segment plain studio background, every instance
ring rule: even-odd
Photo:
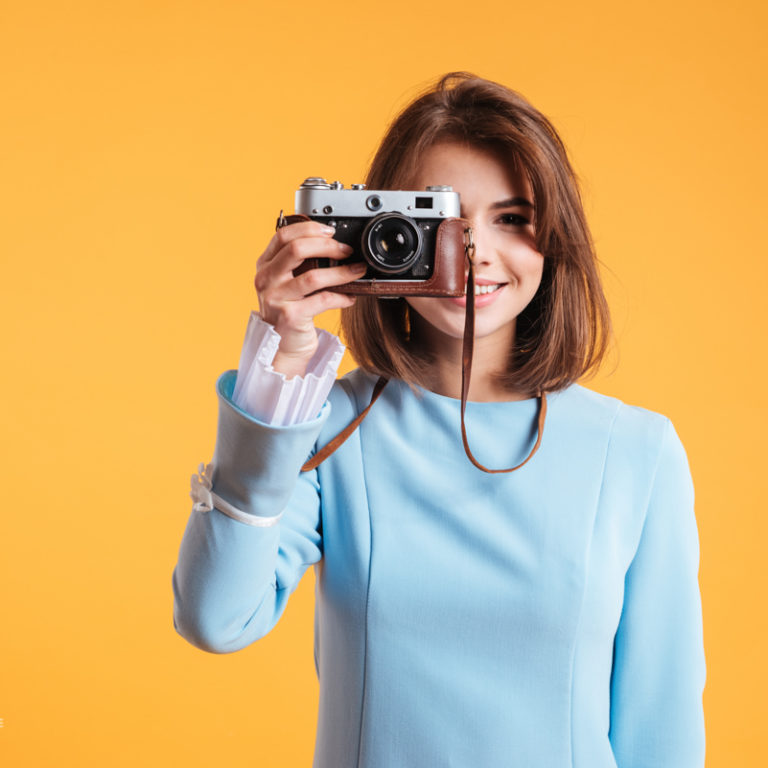
[[[765,559],[766,297],[766,8],[761,2],[569,2],[438,4],[354,3],[143,2],[4,2],[0,8],[0,250],[2,254],[3,470],[0,569],[3,627],[0,643],[0,761],[6,766],[309,766],[317,708],[312,649],[313,576],[309,572],[274,633],[235,656],[210,656],[190,646],[172,630],[171,573],[190,507],[189,479],[199,462],[211,460],[216,428],[215,379],[237,363],[248,314],[255,307],[252,273],[281,207],[292,210],[294,189],[308,174],[359,182],[387,122],[426,82],[449,70],[466,69],[516,88],[555,122],[579,172],[614,315],[617,345],[608,367],[587,386],[670,416],[687,449],[696,486],[708,679],[705,695],[709,768],[764,764],[759,730],[766,720]]]

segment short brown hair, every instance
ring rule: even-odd
[[[516,337],[502,381],[507,388],[529,393],[560,390],[598,367],[606,351],[610,334],[609,310],[600,281],[594,247],[584,213],[577,181],[562,141],[550,121],[515,91],[468,73],[448,73],[412,103],[392,122],[374,157],[365,183],[372,189],[398,189],[415,175],[422,152],[439,142],[452,140],[501,152],[525,171],[532,187],[536,209],[535,237],[537,249],[544,257],[543,280],[533,299],[517,318]],[[404,299],[383,300],[360,295],[353,306],[342,310],[342,332],[355,359],[364,371],[422,384],[429,359],[409,341],[407,307]]]

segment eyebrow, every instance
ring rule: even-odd
[[[528,207],[535,210],[534,204],[524,197],[514,197],[508,199],[496,202],[491,205],[491,209],[498,209],[510,207]]]

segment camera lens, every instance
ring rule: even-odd
[[[383,204],[381,198],[377,195],[370,195],[366,200],[366,205],[370,211],[376,211],[380,210]]]
[[[388,213],[371,219],[363,234],[363,255],[375,270],[390,274],[397,274],[408,270],[418,258],[422,248],[422,232],[412,219],[397,213]]]

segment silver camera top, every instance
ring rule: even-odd
[[[364,184],[354,184],[347,190],[340,181],[329,182],[319,177],[308,177],[301,185],[295,195],[295,213],[309,216],[368,217],[379,213],[396,211],[401,212],[412,218],[426,218],[430,219],[460,217],[460,195],[453,191],[451,185],[427,186],[424,191],[404,190],[366,190]]]

